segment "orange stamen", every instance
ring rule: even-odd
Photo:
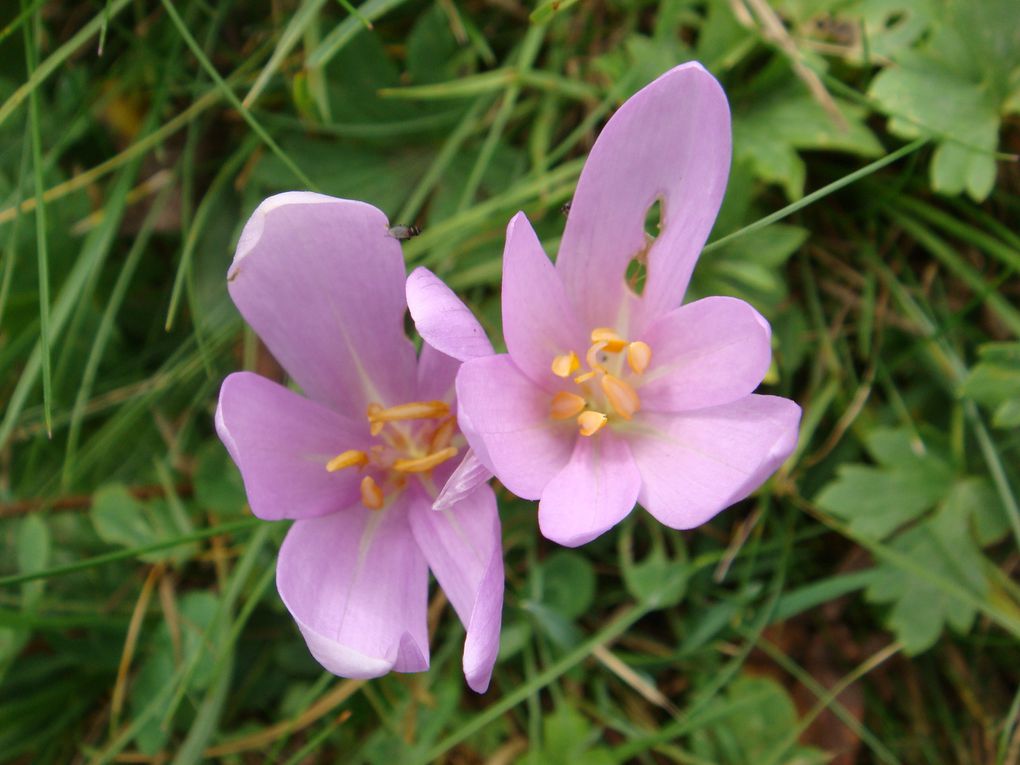
[[[384,504],[384,496],[382,490],[376,482],[370,475],[366,475],[362,480],[360,486],[361,499],[364,506],[369,509],[374,510],[381,510]]]
[[[598,358],[598,354],[606,348],[607,342],[601,341],[593,344],[588,350],[585,358],[589,368],[594,371],[604,371],[604,368]]]
[[[651,360],[651,349],[649,345],[642,341],[633,341],[627,347],[627,360],[628,364],[634,373],[639,375],[643,374],[649,365]]]
[[[591,333],[591,341],[596,344],[600,343],[604,343],[604,349],[609,352],[616,353],[624,349],[627,345],[627,341],[620,337],[615,331],[610,328],[604,327],[594,329]]]
[[[583,411],[587,403],[584,398],[568,391],[561,391],[555,394],[551,402],[550,411],[550,418],[557,420],[563,420],[573,418]]]
[[[457,425],[455,418],[451,417],[440,424],[431,437],[429,448],[430,453],[439,451],[449,446]]]
[[[343,452],[327,462],[326,467],[327,471],[331,473],[348,467],[365,465],[368,461],[368,455],[363,451],[351,449]]]
[[[572,351],[568,354],[565,354],[554,357],[551,367],[553,374],[559,377],[564,378],[568,377],[576,371],[580,366],[580,362],[577,354]]]
[[[601,387],[614,411],[626,420],[630,420],[635,412],[640,408],[640,400],[634,388],[622,380],[612,375],[606,374],[600,379]]]
[[[400,472],[417,473],[427,472],[458,454],[458,450],[454,447],[448,447],[442,450],[417,459],[398,459],[393,463],[392,468]]]
[[[412,402],[402,404],[384,409],[369,407],[368,420],[372,423],[439,418],[446,417],[450,412],[449,404],[443,401],[433,400],[434,401]]]
[[[577,420],[580,430],[580,435],[587,437],[591,436],[598,432],[606,423],[608,419],[607,415],[593,410],[583,411],[578,417]]]

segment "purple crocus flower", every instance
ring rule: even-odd
[[[265,520],[295,519],[279,552],[276,586],[315,658],[330,672],[353,679],[424,670],[430,666],[426,619],[429,568],[447,594],[467,632],[462,664],[469,686],[480,693],[488,687],[498,648],[504,585],[500,527],[492,488],[478,481],[437,512],[431,506],[465,451],[454,413],[454,379],[460,363],[425,343],[419,359],[404,332],[405,286],[403,255],[384,215],[369,204],[296,191],[272,197],[261,203],[243,230],[228,277],[228,289],[239,310],[308,398],[250,372],[233,373],[223,383],[215,419],[218,433],[241,472],[253,514]]]
[[[507,488],[523,498],[539,500],[538,519],[543,535],[568,547],[586,543],[620,522],[638,502],[667,527],[694,528],[755,490],[786,459],[796,444],[800,408],[789,399],[753,394],[770,365],[770,326],[747,302],[727,297],[710,297],[680,306],[696,261],[710,231],[725,191],[731,152],[730,116],[726,98],[718,82],[696,62],[669,71],[625,102],[605,126],[586,161],[573,198],[555,266],[551,263],[523,212],[509,223],[504,255],[502,295],[503,332],[509,354],[486,355],[476,341],[464,307],[434,287],[434,276],[419,269],[408,281],[410,309],[425,340],[466,362],[457,375],[460,425],[477,456]],[[642,293],[637,294],[625,277],[634,260],[647,270]],[[660,209],[659,234],[653,239],[645,232],[646,215],[658,201]]]

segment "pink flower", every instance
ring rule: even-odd
[[[230,375],[222,385],[216,419],[218,433],[241,472],[253,514],[266,520],[295,519],[278,554],[277,589],[316,659],[330,672],[353,679],[424,670],[430,665],[426,621],[429,568],[443,588],[467,631],[463,663],[468,685],[480,693],[487,688],[498,649],[503,593],[503,569],[499,519],[492,489],[476,480],[454,505],[437,512],[430,508],[465,447],[454,416],[454,378],[460,363],[425,344],[419,359],[404,332],[404,265],[399,243],[389,235],[386,217],[369,204],[294,191],[265,199],[245,226],[228,277],[228,288],[237,308],[308,397],[246,371]]]
[[[554,267],[522,212],[509,223],[505,248],[502,293],[503,332],[509,354],[485,355],[472,340],[464,310],[424,288],[434,277],[418,270],[408,281],[409,306],[423,337],[442,351],[465,360],[456,378],[460,425],[475,453],[506,487],[523,498],[539,500],[539,525],[545,537],[569,547],[585,544],[620,522],[638,502],[663,524],[680,530],[697,526],[754,491],[786,459],[796,444],[800,407],[785,398],[753,394],[770,365],[770,325],[749,304],[733,298],[711,297],[680,306],[697,257],[710,231],[724,193],[731,153],[730,117],[726,98],[718,82],[696,62],[672,69],[629,99],[608,122],[588,157],[576,189]],[[640,296],[627,284],[626,271],[636,258],[648,273]],[[660,229],[654,241],[645,232],[646,215],[657,201],[660,205]]]

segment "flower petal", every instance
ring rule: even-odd
[[[458,420],[462,431],[478,457],[512,492],[525,499],[538,499],[546,485],[568,461],[576,434],[574,422],[552,422],[548,415],[551,395],[523,374],[506,353],[467,361],[457,375]]]
[[[677,414],[647,414],[643,421],[653,431],[631,439],[630,446],[643,480],[639,502],[661,522],[673,528],[686,529],[700,525],[722,510],[746,497],[766,480],[795,448],[801,409],[794,401],[774,396],[750,395],[735,402],[707,409]]]
[[[433,573],[452,604],[467,632],[463,658],[463,668],[469,687],[482,694],[487,689],[498,653],[504,586],[500,523],[494,493],[490,487],[483,484],[451,509],[433,511],[425,499],[415,503],[410,508],[410,522],[415,538]]]
[[[641,309],[648,322],[679,304],[697,258],[711,229],[725,190],[731,154],[731,133],[728,103],[719,83],[699,64],[693,61],[670,70],[627,100],[607,123],[592,148],[577,185],[556,264],[568,292],[590,327],[607,326],[625,330],[617,321],[625,298],[624,278],[629,262],[646,249],[645,218],[654,203],[661,199],[661,229],[648,255],[648,273]]]
[[[641,482],[639,473],[626,442],[608,430],[590,438],[577,437],[573,453],[568,463],[545,488],[539,506],[538,520],[543,536],[565,546],[574,547],[587,543],[614,526],[630,513],[636,503]]]
[[[503,331],[509,353],[517,367],[539,384],[548,386],[555,381],[550,368],[554,357],[573,351],[582,357],[590,343],[566,295],[560,276],[544,251],[530,223],[523,212],[519,212],[508,224],[503,266],[502,305]]]
[[[418,379],[416,400],[440,400],[449,402],[453,400],[455,390],[454,385],[457,372],[461,364],[459,360],[436,349],[427,342],[423,343],[418,363],[417,374]]]
[[[261,519],[307,518],[338,511],[356,501],[359,496],[359,475],[353,469],[327,473],[326,463],[341,452],[368,444],[370,437],[366,421],[351,421],[325,407],[256,374],[242,372],[229,375],[222,384],[215,420],[217,431],[241,473],[252,512]]]
[[[747,396],[759,385],[768,369],[771,358],[769,323],[749,303],[730,297],[709,297],[673,310],[654,323],[642,338],[652,349],[652,363],[641,379],[640,396],[643,410],[670,412],[704,408],[731,402]]]
[[[388,406],[409,401],[414,392],[415,360],[413,347],[404,334],[404,266],[400,245],[388,232],[388,221],[378,209],[363,203],[304,192],[291,192],[270,197],[258,207],[244,227],[228,277],[228,289],[238,309],[286,370],[311,398],[358,417],[372,401]]]
[[[408,276],[406,284],[406,296],[408,307],[417,330],[424,340],[446,354],[462,361],[493,354],[493,348],[483,328],[471,311],[450,289],[446,284],[425,267],[419,267]]]
[[[471,493],[480,485],[492,478],[493,474],[478,457],[474,450],[469,448],[459,464],[447,480],[432,506],[435,511],[448,510]]]
[[[414,672],[428,669],[428,645],[426,618],[428,581],[427,566],[408,525],[406,494],[385,510],[373,511],[357,505],[325,517],[295,521],[282,545],[277,566],[277,586],[284,603],[296,621],[314,658],[330,672],[348,678],[367,678],[381,676],[389,671]]]

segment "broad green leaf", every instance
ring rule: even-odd
[[[214,511],[218,516],[225,517],[243,515],[246,501],[243,483],[240,472],[233,463],[224,447],[217,441],[209,441],[198,454],[194,477],[195,499],[202,508]]]
[[[541,566],[543,587],[542,599],[545,605],[571,619],[579,617],[587,612],[593,603],[595,592],[595,573],[588,559],[578,553],[568,550],[558,550],[543,561]]]
[[[747,162],[761,180],[781,185],[791,202],[804,195],[805,164],[798,152],[804,150],[838,151],[865,157],[875,157],[882,153],[882,146],[863,122],[864,110],[837,99],[837,104],[846,124],[845,128],[836,124],[833,119],[799,82],[792,82],[756,98],[745,106],[734,110],[733,133],[734,156],[737,161]]]
[[[989,343],[982,346],[979,350],[980,361],[972,368],[961,389],[961,394],[975,401],[993,412],[993,425],[1000,428],[1011,428],[1020,427],[1020,343]]]
[[[160,620],[153,637],[148,641],[150,651],[143,661],[131,688],[130,707],[136,712],[141,711],[162,692],[167,683],[201,650],[203,651],[196,670],[191,674],[189,689],[196,691],[204,690],[214,677],[215,652],[204,644],[206,632],[216,615],[219,605],[218,598],[207,590],[185,594],[178,602],[179,635],[172,635],[166,620]],[[157,715],[142,727],[137,738],[139,748],[150,755],[158,752],[168,741],[171,733],[161,725],[161,718]]]
[[[694,733],[690,739],[692,752],[704,761],[722,765],[755,765],[767,761],[773,761],[780,765],[820,765],[828,761],[828,755],[812,748],[797,746],[786,747],[790,732],[798,726],[799,716],[793,702],[783,687],[770,678],[744,675],[736,679],[707,705],[703,716],[713,721]]]
[[[1001,115],[1010,110],[1020,68],[1020,46],[1016,44],[1015,30],[1020,28],[1020,4],[1012,0],[942,0],[932,17],[931,30],[917,49],[903,50],[871,83],[870,94],[890,115],[889,131],[907,138],[931,134],[941,139],[932,159],[931,177],[934,190],[949,194],[968,193],[974,200],[984,200],[993,188],[997,170],[995,156]]]
[[[876,429],[867,440],[867,448],[879,465],[844,464],[839,467],[836,480],[824,487],[816,499],[819,506],[846,522],[855,533],[879,539],[886,537],[902,525],[918,517],[933,507],[946,495],[953,481],[954,471],[948,463],[928,449],[907,430]]]
[[[128,548],[150,545],[191,532],[192,528],[187,518],[174,513],[164,500],[153,500],[143,503],[131,495],[125,487],[119,484],[107,484],[96,491],[90,515],[97,534],[108,543]],[[196,547],[192,544],[144,555],[140,558],[148,563],[168,560],[187,560],[194,552]]]
[[[929,27],[935,13],[937,0],[859,0],[841,9],[838,13],[839,19],[845,23],[853,26],[855,35],[862,36],[860,57],[855,60],[860,63],[871,63],[877,60],[894,58],[900,52],[907,49],[920,40]]]
[[[874,580],[866,592],[867,599],[873,602],[893,604],[886,622],[909,655],[921,653],[935,644],[946,624],[962,635],[969,630],[977,613],[972,605],[944,592],[926,576],[913,573],[891,563],[882,563],[876,568]],[[962,512],[956,503],[946,502],[933,517],[899,535],[889,543],[893,548],[914,560],[920,572],[931,572],[956,583],[972,592],[977,598],[984,598],[987,591],[987,581],[983,572],[984,560],[971,535],[968,516]]]
[[[619,537],[619,558],[624,584],[632,596],[657,608],[672,606],[680,602],[686,593],[689,571],[684,553],[672,560],[667,554],[661,531],[656,525],[651,528],[651,547],[640,561],[634,559],[634,524],[627,524]]]
[[[543,736],[540,750],[529,752],[516,761],[521,765],[533,763],[537,765],[560,765],[564,763],[582,763],[593,765],[611,765],[614,761],[607,750],[601,747],[595,746],[601,737],[601,730],[592,726],[587,718],[564,702],[558,705],[552,713],[543,716]]]

